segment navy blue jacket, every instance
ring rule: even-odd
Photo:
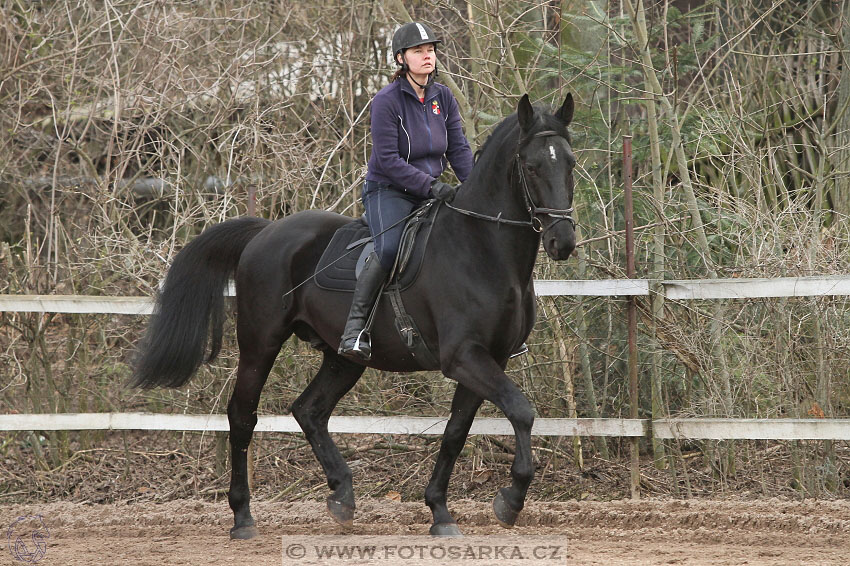
[[[409,82],[403,77],[381,89],[372,100],[371,119],[372,151],[368,165],[366,180],[391,184],[407,192],[420,197],[430,197],[430,183],[441,175],[445,168],[447,159],[461,183],[468,177],[473,165],[473,156],[468,142],[462,130],[461,118],[457,102],[449,88],[436,82],[426,89],[424,103],[420,101]]]

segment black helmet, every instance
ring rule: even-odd
[[[393,35],[392,43],[393,59],[398,64],[397,57],[398,53],[406,49],[417,46],[430,43],[437,44],[443,41],[437,38],[429,26],[425,24],[416,22],[410,22],[399,27]]]

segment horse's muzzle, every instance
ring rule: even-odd
[[[544,249],[549,257],[554,260],[566,260],[572,253],[576,246],[576,238],[575,231],[571,222],[566,221],[564,222],[559,222],[557,226],[553,226],[552,229],[546,231],[543,237],[543,243]]]

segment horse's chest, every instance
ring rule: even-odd
[[[504,295],[504,303],[506,307],[506,317],[510,320],[506,322],[512,327],[523,328],[533,326],[535,317],[536,305],[534,294],[519,288],[513,288],[506,291]]]

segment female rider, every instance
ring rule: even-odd
[[[427,199],[434,198],[449,202],[454,198],[456,188],[439,180],[448,160],[461,183],[468,177],[473,165],[473,156],[462,129],[461,118],[457,102],[449,88],[433,80],[437,74],[436,47],[441,42],[427,25],[415,21],[403,25],[393,34],[392,47],[394,59],[399,66],[390,83],[376,94],[371,103],[371,132],[373,145],[362,195],[366,218],[374,241],[374,253],[370,255],[357,281],[349,316],[342,337],[338,353],[353,355],[367,361],[371,356],[371,344],[363,332],[369,312],[394,262],[404,225],[399,222]]]

